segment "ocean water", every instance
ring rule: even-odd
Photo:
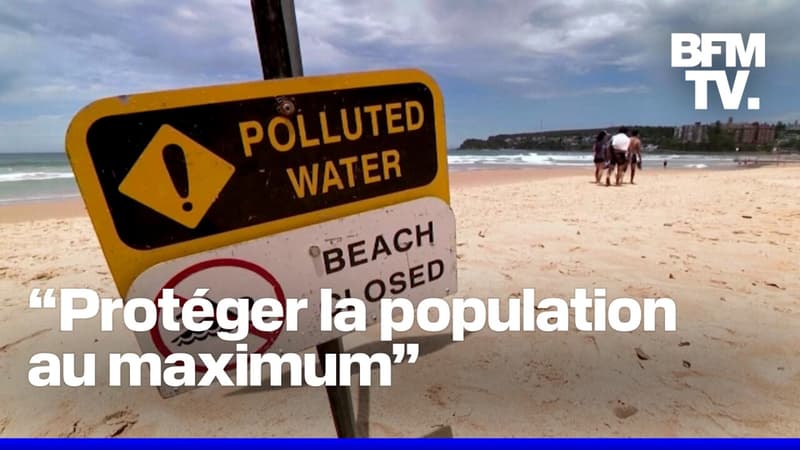
[[[7,153],[0,153],[0,204],[37,200],[43,200],[78,197],[79,193],[72,170],[64,153],[27,153],[23,154]]]
[[[78,197],[79,194],[72,170],[64,153],[28,153],[22,154],[0,153],[0,205],[9,203]],[[449,168],[451,171],[533,167],[593,167],[591,152],[503,150],[449,150],[448,155]],[[738,153],[722,154],[680,154],[665,152],[644,153],[643,160],[644,167],[660,167],[666,159],[670,168],[712,169],[733,168],[737,167],[736,158],[754,158],[769,159],[769,155],[746,155]]]
[[[593,154],[589,151],[582,152],[576,151],[504,150],[450,150],[448,154],[448,161],[450,170],[478,170],[502,167],[506,168],[521,167],[593,167]],[[665,160],[669,168],[694,169],[726,169],[739,167],[735,159],[751,158],[756,159],[769,159],[769,155],[761,154],[726,153],[709,153],[705,154],[673,153],[665,151],[642,153],[643,167],[662,167]]]

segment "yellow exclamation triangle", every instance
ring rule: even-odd
[[[156,133],[119,186],[119,191],[129,197],[188,228],[194,229],[199,224],[235,171],[234,166],[172,127],[165,124]]]

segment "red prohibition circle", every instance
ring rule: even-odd
[[[278,301],[280,302],[285,312],[286,304],[286,299],[282,288],[274,276],[261,266],[248,261],[232,258],[219,258],[198,263],[184,269],[167,281],[154,298],[160,299],[164,289],[172,289],[188,277],[206,269],[220,267],[234,267],[250,271],[261,277],[273,287]],[[249,332],[262,338],[266,341],[253,353],[264,353],[274,344],[283,328],[283,324],[274,332],[264,332],[255,328],[251,321]],[[150,330],[150,336],[156,348],[165,358],[173,353],[166,345],[160,332],[160,326],[156,326]],[[196,371],[204,373],[208,369],[201,364],[196,364]],[[235,362],[231,362],[225,368],[226,372],[236,366]],[[161,309],[156,307],[158,323],[160,322]],[[175,295],[175,297],[180,299],[181,306],[188,300]]]

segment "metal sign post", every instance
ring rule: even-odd
[[[264,79],[286,78],[303,76],[302,64],[297,25],[293,0],[251,0],[256,36]],[[326,388],[332,415],[338,437],[356,437],[355,417],[350,386],[327,386]],[[325,369],[325,355],[343,352],[342,338],[338,338],[316,346],[323,370]]]
[[[420,70],[410,69],[302,77],[296,18],[291,0],[251,0],[264,77],[272,80],[113,96],[94,101],[75,114],[66,133],[66,150],[80,191],[118,291],[125,298],[158,298],[163,289],[173,289],[183,302],[191,298],[199,287],[206,290],[210,302],[256,294],[285,303],[287,294],[310,299],[300,335],[252,329],[244,342],[253,353],[302,351],[315,346],[324,366],[326,355],[342,354],[341,330],[320,330],[320,316],[332,314],[320,290],[325,288],[340,296],[363,298],[370,321],[377,322],[378,300],[387,292],[415,299],[437,297],[457,291],[455,221],[449,199],[443,99],[435,80]],[[173,354],[230,356],[236,346],[231,341],[186,329],[156,329],[136,334],[142,353],[159,355],[164,365]],[[355,417],[350,387],[326,388],[338,436],[355,438]],[[344,257],[345,249],[374,242],[369,258]],[[192,384],[158,385],[164,399],[194,388]],[[197,373],[208,369],[200,363]],[[225,371],[236,370],[234,362]]]

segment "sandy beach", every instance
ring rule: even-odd
[[[721,171],[646,170],[637,175],[637,184],[611,188],[592,184],[592,169],[540,169],[455,172],[451,177],[452,205],[457,221],[459,296],[485,297],[518,295],[523,288],[535,287],[538,295],[569,298],[575,288],[605,287],[609,297],[671,297],[678,306],[678,332],[473,333],[460,343],[451,343],[449,334],[412,333],[402,338],[422,344],[419,361],[394,367],[392,387],[353,388],[359,433],[371,436],[424,436],[438,433],[465,436],[779,436],[800,434],[800,166]],[[27,300],[32,287],[89,287],[104,295],[117,294],[81,200],[0,207],[0,388],[0,436],[335,436],[324,388],[202,388],[164,401],[154,388],[32,388],[27,381],[28,359],[37,352],[138,352],[138,346],[131,332],[100,333],[99,320],[82,322],[74,333],[59,333],[56,311],[28,309]],[[367,333],[346,336],[345,347],[353,352],[384,350],[374,326]]]

